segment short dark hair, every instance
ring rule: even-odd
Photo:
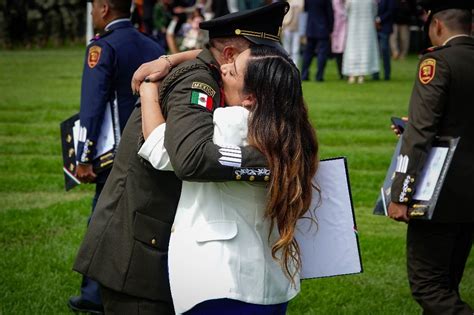
[[[213,38],[209,40],[209,47],[212,47],[218,50],[218,51],[222,51],[225,46],[234,46],[240,52],[244,51],[244,50],[248,49],[251,43],[245,37],[239,36],[230,36],[232,37],[227,37]]]
[[[443,21],[447,28],[452,31],[460,31],[467,34],[470,34],[472,25],[472,14],[470,10],[458,9],[448,9],[436,13],[432,17]]]
[[[110,9],[118,14],[118,15],[123,16],[129,17],[131,14],[131,5],[132,1],[130,0],[105,0],[109,5]]]

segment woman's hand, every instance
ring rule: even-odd
[[[133,93],[139,93],[140,85],[144,82],[154,82],[158,81],[166,76],[171,70],[174,66],[178,65],[183,62],[194,59],[203,50],[199,49],[176,53],[172,55],[164,55],[157,59],[141,65],[135,72],[132,78],[131,85]]]
[[[132,90],[135,94],[140,92],[140,87],[143,81],[155,82],[163,78],[171,71],[172,67],[171,60],[170,62],[169,57],[161,57],[155,60],[142,64],[135,72],[132,78],[131,85]]]

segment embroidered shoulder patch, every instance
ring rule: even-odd
[[[190,99],[191,104],[193,104],[200,105],[206,108],[210,111],[214,110],[213,109],[213,98],[207,94],[202,92],[198,90],[192,90],[191,97],[191,101]]]
[[[420,82],[424,84],[428,84],[434,77],[436,72],[436,60],[432,58],[428,58],[421,63],[419,69],[419,78]]]
[[[88,65],[90,68],[94,68],[97,64],[99,61],[101,53],[102,48],[99,46],[93,46],[89,48],[88,60]]]
[[[211,97],[214,97],[216,93],[214,89],[208,85],[204,83],[200,82],[193,82],[191,88],[193,89],[197,89],[203,91]]]

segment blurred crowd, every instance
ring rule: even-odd
[[[132,22],[143,32],[154,37],[164,47],[172,53],[190,49],[201,48],[207,42],[206,33],[199,29],[200,22],[242,10],[253,9],[272,2],[268,0],[138,0],[134,1],[135,7],[132,17]]]
[[[69,42],[83,42],[86,31],[86,20],[88,13],[84,1],[80,0],[0,0],[0,48],[23,47],[43,47],[48,44],[56,46]],[[143,32],[153,37],[172,52],[199,47],[201,47],[206,39],[198,27],[200,21],[242,10],[255,8],[273,1],[265,0],[134,0],[132,4],[132,21]]]
[[[86,21],[86,6],[82,0],[0,0],[0,47],[25,46],[23,47],[36,46],[42,47],[50,42],[55,45],[60,45],[67,41],[84,41]]]
[[[349,83],[362,83],[365,75],[372,75],[377,81],[380,77],[380,69],[384,69],[384,79],[390,80],[390,59],[404,59],[409,51],[419,53],[423,47],[421,32],[425,14],[417,5],[415,0],[287,0],[292,5],[283,23],[282,40],[284,47],[297,65],[301,66],[303,80],[310,80],[309,71],[313,57],[317,59],[316,81],[324,81],[325,66],[328,59],[335,58],[340,79],[348,78]],[[0,0],[0,48],[58,46],[68,42],[85,42],[87,12],[85,3],[80,0]],[[268,0],[133,0],[132,5],[132,22],[142,32],[152,37],[171,53],[202,47],[207,42],[206,33],[199,29],[199,22],[242,10],[255,8],[276,1]]]

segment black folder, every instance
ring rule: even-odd
[[[65,190],[68,191],[81,183],[75,175],[76,171],[76,155],[78,139],[75,130],[79,125],[79,114],[75,114],[67,119],[60,123],[61,136],[63,163],[63,169],[65,180]],[[98,174],[110,168],[112,165],[115,154],[115,141],[113,145],[109,145],[109,148],[105,149],[105,152],[101,152],[100,155],[94,157],[92,163],[94,172]]]
[[[408,206],[408,213],[411,218],[431,220],[434,210],[448,170],[453,156],[460,138],[453,138],[443,137],[436,139],[429,153],[424,166],[418,178],[412,200]],[[391,188],[395,173],[396,165],[403,139],[403,135],[401,135],[393,154],[391,162],[377,200],[373,213],[377,215],[388,215],[387,211],[391,198]]]

